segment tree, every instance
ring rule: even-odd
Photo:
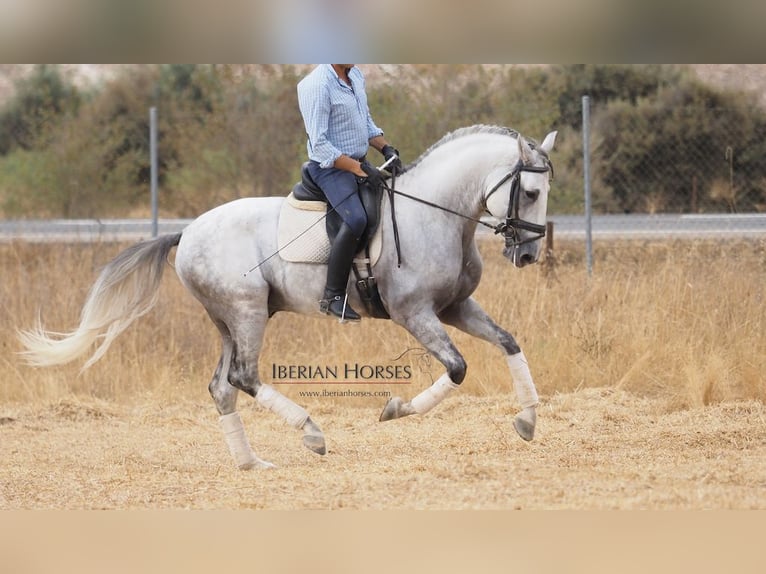
[[[0,113],[0,155],[4,155],[15,149],[29,150],[38,145],[44,145],[40,138],[50,137],[55,130],[57,123],[63,116],[76,114],[83,100],[82,95],[73,83],[63,75],[58,65],[38,65],[31,74],[18,80],[15,85],[15,94]]]
[[[676,85],[684,77],[681,69],[664,65],[624,65],[571,64],[559,66],[553,69],[554,80],[558,85],[559,123],[578,129],[582,126],[582,97],[587,94],[595,106],[605,106],[609,103],[619,101],[635,106],[640,99],[653,98],[662,88]]]

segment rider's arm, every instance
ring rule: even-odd
[[[368,175],[362,170],[360,162],[344,154],[336,159],[333,165],[335,168],[350,172],[360,177],[365,177]]]
[[[386,145],[389,145],[387,141],[383,135],[379,135],[374,137],[369,140],[370,145],[378,151],[381,152]]]

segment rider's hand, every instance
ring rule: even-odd
[[[391,174],[395,175],[403,170],[402,163],[399,157],[399,152],[392,146],[387,144],[380,150],[383,155],[386,162],[392,157],[396,157],[386,168]]]
[[[377,168],[366,162],[361,164],[361,169],[365,172],[366,176],[366,180],[373,189],[378,189],[382,187],[384,178],[382,173]]]

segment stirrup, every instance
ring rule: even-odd
[[[338,295],[331,298],[327,298],[319,300],[319,306],[320,312],[327,315],[331,315],[339,318],[341,322],[356,322],[361,320],[361,316],[348,304],[348,293],[344,296]]]

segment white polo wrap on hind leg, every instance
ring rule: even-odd
[[[510,369],[514,386],[518,401],[523,408],[535,407],[539,401],[538,395],[531,376],[526,357],[522,352],[507,357],[507,361]]]
[[[411,400],[410,404],[417,414],[425,414],[441,402],[445,397],[460,386],[455,384],[450,378],[446,372],[433,384]]]
[[[262,460],[252,450],[246,435],[239,413],[235,412],[220,417],[219,422],[224,434],[225,440],[230,451],[239,469],[245,470],[255,468],[269,468],[274,466],[272,464]]]
[[[309,415],[307,411],[277,391],[271,386],[265,384],[261,384],[256,395],[256,399],[260,405],[280,416],[291,426],[297,429],[302,429],[309,417]]]

